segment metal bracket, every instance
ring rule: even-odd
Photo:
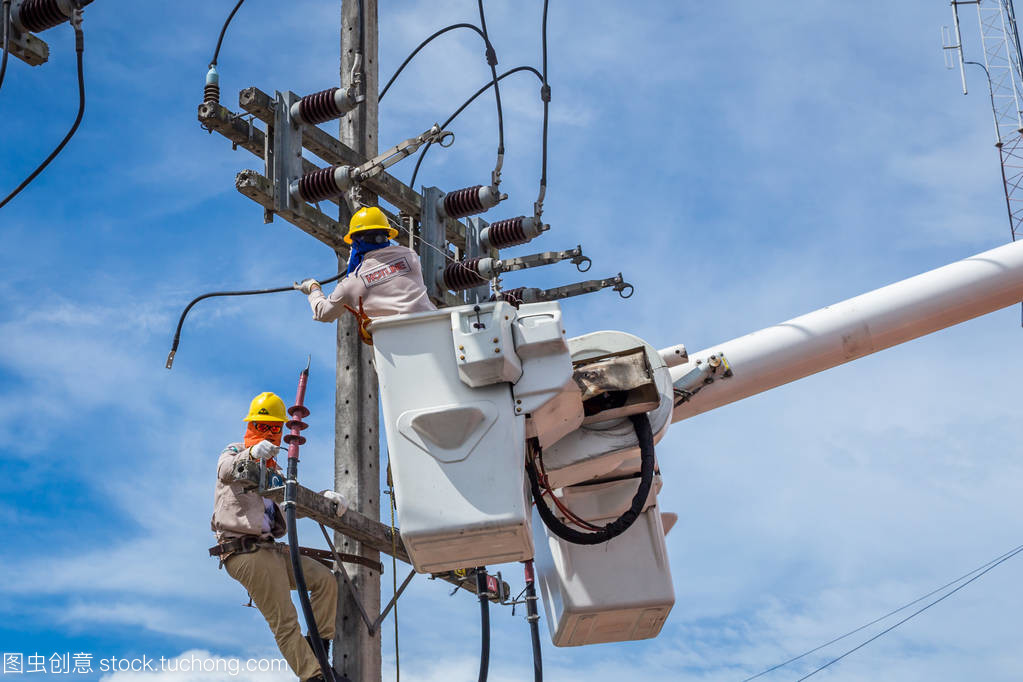
[[[673,406],[677,407],[688,401],[706,385],[713,383],[717,378],[726,379],[732,377],[733,372],[725,355],[721,352],[708,356],[705,360],[701,359],[696,360],[693,368],[673,383],[673,393],[677,399]]]
[[[466,246],[464,256],[466,260],[485,256],[480,240],[480,236],[489,223],[479,217],[468,217],[466,221],[465,242]],[[465,291],[466,303],[480,303],[486,301],[490,293],[490,286],[485,284]]]
[[[19,31],[12,20],[9,24],[9,53],[31,66],[38,66],[48,61],[49,55],[49,45],[32,33]]]
[[[291,106],[302,98],[292,92],[282,93],[277,91],[274,107],[273,146],[272,168],[273,172],[271,178],[273,187],[274,211],[278,212],[297,209],[296,202],[290,195],[290,181],[301,177],[303,173],[302,162],[302,133],[301,126],[297,126],[291,116]]]
[[[443,254],[447,253],[447,244],[445,226],[435,207],[445,193],[435,187],[424,187],[422,195],[422,208],[420,234],[417,250],[421,262],[424,281],[429,297],[435,301],[443,303],[445,291],[438,281],[438,275],[443,271],[445,264]]]
[[[337,571],[351,590],[352,596],[371,636],[375,635],[379,627],[411,581],[415,574],[414,568],[408,575],[390,600],[375,620],[371,620],[358,595],[358,590],[345,569],[341,557],[337,552],[324,526],[319,524],[321,530],[335,559],[335,564]]]
[[[581,273],[589,270],[592,263],[591,259],[582,254],[581,245],[573,249],[556,252],[552,251],[498,260],[497,270],[502,273],[524,269],[549,265],[562,261],[571,259]]]

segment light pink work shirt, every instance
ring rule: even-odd
[[[355,272],[345,276],[329,296],[314,288],[308,297],[315,321],[332,322],[346,312],[345,304],[358,310],[360,296],[366,314],[372,318],[398,314],[436,310],[436,306],[429,300],[424,283],[420,261],[416,253],[405,246],[393,245],[368,252]]]

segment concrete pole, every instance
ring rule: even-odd
[[[337,330],[335,452],[335,489],[346,496],[352,508],[374,520],[380,519],[380,472],[377,384],[372,349],[359,341],[356,318],[346,314],[339,319]],[[341,51],[341,86],[347,86],[360,41],[360,5],[364,11],[365,34],[362,38],[362,70],[366,101],[340,121],[340,140],[368,158],[378,154],[378,135],[377,0],[342,0]],[[334,660],[334,665],[354,682],[381,682],[381,634],[370,635],[346,585],[341,580]],[[362,566],[347,565],[348,570],[364,607],[371,617],[380,612],[381,577],[378,572]],[[339,551],[358,554],[378,561],[380,553],[338,535]],[[351,216],[351,209],[342,203],[338,220],[346,230]],[[364,194],[363,202],[374,203],[374,197]],[[339,267],[346,267],[343,258]]]

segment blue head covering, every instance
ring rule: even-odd
[[[369,252],[389,246],[391,241],[385,240],[380,243],[374,243],[362,240],[357,237],[353,237],[348,261],[346,274],[353,274],[361,264],[365,255]]]

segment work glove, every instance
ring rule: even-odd
[[[263,440],[251,447],[250,450],[251,457],[258,460],[266,460],[272,458],[279,452],[280,448],[274,445],[270,441]]]
[[[310,278],[305,280],[300,283],[296,282],[293,285],[294,288],[300,291],[304,294],[309,295],[314,290],[320,290],[320,284],[314,279]]]
[[[326,498],[337,503],[336,515],[339,517],[343,515],[348,508],[348,503],[346,498],[340,493],[330,490],[321,491],[321,495]]]

